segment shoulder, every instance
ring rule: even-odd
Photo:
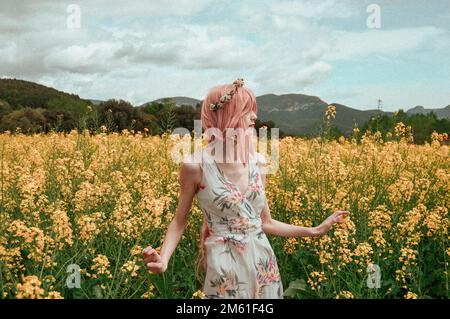
[[[200,166],[201,160],[201,155],[200,157],[195,153],[191,153],[193,154],[186,155],[183,157],[181,162],[180,163],[180,179],[185,180],[183,179],[188,179],[196,182],[199,183],[201,179],[202,170]]]

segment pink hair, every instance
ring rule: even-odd
[[[226,128],[241,130],[243,134],[238,134],[238,147],[237,152],[239,160],[244,163],[248,163],[247,153],[245,151],[246,146],[244,120],[243,119],[244,114],[251,111],[257,113],[257,107],[256,98],[251,89],[245,86],[239,87],[230,101],[221,108],[215,111],[210,109],[210,103],[217,103],[224,94],[232,88],[232,84],[224,84],[212,88],[202,103],[201,116],[202,126],[208,138],[208,147],[213,147],[215,143],[220,140],[224,142],[231,137],[226,137]],[[253,155],[255,151],[253,143],[248,143],[248,152]],[[214,132],[206,131],[211,128],[217,128],[222,134],[220,135]]]
[[[210,103],[217,103],[224,94],[232,88],[232,84],[224,84],[211,88],[202,104],[201,115],[202,126],[208,138],[208,148],[213,147],[218,140],[226,141],[226,128],[242,129],[242,132],[245,133],[243,115],[248,112],[252,111],[257,113],[257,107],[256,98],[252,90],[245,86],[238,88],[230,101],[221,108],[215,111],[210,109]],[[200,252],[196,268],[196,278],[200,281],[199,271],[200,267],[207,269],[204,242],[210,234],[209,229],[206,224],[203,215],[203,222],[200,234],[200,242],[199,246]],[[238,134],[239,139],[237,146],[238,159],[245,164],[249,162],[245,152],[245,138],[246,134]],[[253,155],[255,151],[253,143],[249,143],[249,153]],[[211,128],[216,128],[222,133],[214,132],[208,137],[210,131],[206,131]]]

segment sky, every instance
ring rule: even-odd
[[[112,98],[124,99],[136,105],[167,96],[185,96],[202,99],[212,87],[242,78],[255,95],[297,93],[317,96],[329,103],[340,103],[361,110],[376,108],[378,99],[383,100],[383,111],[393,111],[422,105],[428,108],[441,108],[450,104],[450,2],[446,0],[370,0],[312,0],[308,1],[262,0],[168,0],[128,1],[0,0],[0,77],[32,81],[87,98],[104,100]]]

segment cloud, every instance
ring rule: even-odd
[[[20,20],[9,17],[4,15],[0,12],[0,34],[7,34],[12,35],[24,33],[28,28],[27,29],[27,24],[21,22]]]
[[[304,91],[310,86],[321,82],[332,70],[332,66],[324,62],[318,62],[300,69],[287,69],[281,68],[272,70],[268,70],[260,74],[256,79],[260,83],[271,91],[282,93],[296,93]]]
[[[388,55],[406,51],[410,51],[417,48],[422,45],[428,43],[438,43],[448,37],[448,32],[442,29],[431,26],[424,26],[426,27],[407,28],[388,30],[377,29],[360,32],[353,32],[336,30],[331,33],[332,50],[329,50],[326,55],[326,59],[337,60],[345,60],[373,54],[383,54]]]
[[[356,7],[350,6],[343,1],[329,0],[319,1],[308,0],[306,1],[278,1],[274,2],[270,5],[272,12],[282,16],[295,16],[318,20],[334,18],[344,19],[359,15]]]
[[[138,17],[171,16],[191,16],[203,10],[213,3],[213,0],[153,0],[149,1],[133,0],[128,0],[126,4],[126,16]],[[108,10],[104,11],[103,15],[120,16],[124,16],[124,11],[123,2],[116,0],[114,4],[111,4],[111,1],[97,0],[92,1],[90,0],[89,3],[83,4],[82,7],[86,7],[86,10],[94,10],[108,6]]]
[[[222,35],[215,37],[206,26],[194,25],[190,25],[172,30],[168,33],[163,32],[164,38],[160,35],[156,42],[151,35],[134,44],[130,44],[122,49],[118,54],[128,57],[131,62],[142,63],[149,63],[162,66],[171,66],[175,65],[181,68],[188,69],[233,69],[238,68],[244,65],[248,67],[263,61],[258,58],[258,51],[256,46],[250,42],[235,36],[227,35]]]
[[[33,0],[2,0],[0,3],[0,11],[5,15],[20,17],[33,15],[35,13],[50,11],[64,15],[66,14],[65,9],[72,3],[79,6],[83,15],[94,15],[98,17],[114,16],[118,18],[121,16],[145,17],[166,16],[190,16],[208,7],[214,0],[153,0],[149,1],[133,0],[128,0],[125,7],[123,1],[116,0],[114,1],[96,0],[84,0],[73,2],[59,2],[52,0],[41,0],[37,1]]]
[[[96,42],[84,46],[80,45],[73,45],[69,47],[56,49],[44,58],[44,62],[49,69],[52,70],[67,71],[73,73],[89,73],[106,72],[113,66],[118,67],[122,64],[120,59],[115,59],[115,52],[121,49],[122,45],[120,43],[102,42]]]
[[[379,65],[390,66],[387,61],[398,63],[398,54],[413,56],[425,48],[435,64],[444,57],[450,46],[447,28],[417,22],[412,27],[410,16],[403,17],[408,23],[393,26],[389,29],[369,30],[365,27],[366,4],[347,0],[272,1],[251,0],[247,1],[177,0],[128,1],[124,7],[123,2],[98,0],[78,1],[81,11],[81,29],[68,29],[66,23],[68,2],[17,0],[1,0],[0,5],[0,69],[0,76],[12,76],[48,84],[84,97],[101,98],[129,98],[131,102],[137,104],[165,96],[182,95],[203,98],[209,88],[220,83],[229,83],[241,75],[256,94],[321,91],[339,71],[339,83],[352,78],[351,71],[342,70],[342,66],[349,62],[361,65],[367,62],[367,57],[376,56]],[[389,19],[384,19],[383,28]],[[363,93],[358,98],[365,98]]]
[[[38,10],[42,10],[41,12],[47,11],[53,7],[54,8],[56,6],[54,1],[50,0],[41,0],[37,3],[36,1],[32,0],[23,0],[19,1],[13,0],[2,0],[0,3],[0,15],[7,16],[19,18],[27,16],[27,17],[31,16]],[[27,24],[22,21],[18,20],[23,24]]]
[[[316,9],[308,2],[293,12],[302,19],[302,29],[295,17],[288,17],[286,9],[294,3],[286,1],[283,6],[256,2],[237,7],[236,16],[230,14],[226,20],[218,19],[229,23],[203,23],[198,22],[178,23],[177,15],[188,17],[199,13],[211,4],[209,0],[194,1],[153,1],[149,3],[134,1],[128,2],[125,16],[122,6],[110,5],[106,8],[103,1],[80,2],[82,25],[81,29],[70,30],[66,28],[67,4],[52,5],[52,1],[44,1],[41,6],[34,2],[26,0],[14,7],[10,0],[6,0],[2,3],[3,15],[26,16],[29,28],[13,37],[9,34],[0,34],[0,40],[10,40],[10,45],[0,50],[0,56],[10,63],[0,67],[1,74],[14,74],[33,79],[44,79],[48,82],[51,77],[65,76],[82,85],[87,81],[80,81],[80,76],[105,79],[117,75],[117,69],[122,70],[121,75],[129,79],[141,78],[151,70],[156,73],[167,72],[174,70],[181,72],[194,71],[203,78],[209,77],[209,72],[220,71],[222,76],[211,76],[211,80],[245,74],[258,78],[257,74],[266,77],[263,69],[274,70],[277,63],[294,64],[305,70],[317,68],[324,46],[319,44],[313,46],[309,44],[319,28],[302,18],[302,9],[317,13],[328,10],[336,2],[330,1]],[[286,54],[286,46],[291,43],[292,34],[301,31],[307,33],[296,47],[297,54]],[[247,37],[247,30],[251,30],[253,25],[255,33],[263,26],[270,26],[259,42]],[[295,83],[307,84],[298,73],[292,76]],[[276,15],[268,18],[271,13],[283,14],[283,18]],[[122,24],[132,17],[134,21],[130,24]],[[222,6],[222,10],[228,13],[227,6]],[[141,19],[149,16],[157,19]],[[314,83],[315,76],[309,82]]]
[[[12,64],[14,61],[14,57],[17,53],[17,47],[16,43],[12,42],[13,43],[5,43],[4,46],[0,47],[0,61],[1,59],[3,65],[10,64]]]

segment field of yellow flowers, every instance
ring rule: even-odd
[[[87,131],[79,133],[75,130],[68,134],[57,133],[28,135],[4,133],[0,135],[1,164],[0,247],[0,298],[202,298],[202,283],[196,279],[194,269],[198,254],[198,242],[202,214],[195,199],[188,227],[164,274],[158,275],[147,273],[141,261],[141,250],[148,245],[159,247],[178,204],[178,164],[171,159],[170,151],[176,142],[169,134],[154,136],[125,131],[120,133],[90,135]],[[324,237],[308,239],[269,237],[276,253],[287,298],[449,298],[449,228],[450,176],[449,147],[442,144],[438,133],[431,144],[413,145],[405,137],[383,142],[377,134],[366,134],[357,140],[353,138],[322,142],[318,139],[284,138],[280,140],[280,169],[267,177],[266,193],[273,218],[286,222],[306,226],[317,225],[335,209],[352,211],[349,222],[338,225]]]

